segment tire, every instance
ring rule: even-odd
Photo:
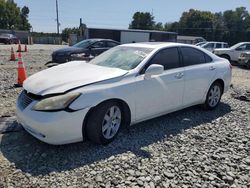
[[[218,82],[214,82],[210,87],[207,94],[205,103],[204,104],[204,108],[207,110],[212,110],[216,108],[219,104],[221,99],[222,93],[223,95],[223,90],[222,85]]]
[[[221,57],[227,59],[230,63],[231,59],[229,55],[224,54],[219,57]]]
[[[249,69],[250,71],[250,60],[249,60],[246,66],[248,70]]]
[[[110,101],[111,102],[106,102],[101,104],[94,108],[89,117],[87,122],[86,129],[86,133],[89,140],[95,143],[104,145],[109,143],[113,141],[118,134],[121,129],[123,125],[123,112],[121,107],[118,103]]]

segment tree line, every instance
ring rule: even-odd
[[[18,7],[14,0],[0,0],[0,29],[19,30],[30,30],[31,26],[28,20],[29,9],[27,6],[21,7],[23,8]]]
[[[137,29],[156,30],[177,32],[180,35],[197,36],[201,36],[210,41],[224,41],[230,44],[234,44],[238,42],[246,41],[250,41],[250,15],[248,11],[245,7],[240,7],[233,10],[228,10],[223,12],[213,13],[209,11],[203,11],[191,9],[187,12],[183,12],[181,17],[180,17],[179,21],[171,23],[165,23],[164,25],[160,22],[156,23],[154,20],[154,16],[148,12],[136,12],[133,16],[132,20],[129,26],[130,29]]]

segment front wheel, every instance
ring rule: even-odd
[[[121,128],[123,120],[122,111],[122,110],[119,104],[111,101],[112,102],[106,102],[97,106],[91,113],[88,119],[88,121],[86,127],[87,135],[90,140],[98,144],[107,144],[113,141],[116,136]]]
[[[220,83],[218,82],[214,82],[216,83],[213,83],[209,89],[207,94],[205,103],[204,104],[205,109],[211,110],[217,107],[220,102],[222,94],[223,90],[222,92],[222,87]]]

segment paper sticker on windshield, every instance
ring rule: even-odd
[[[143,58],[144,58],[148,55],[146,53],[142,51],[137,50],[133,52],[135,53],[135,54]]]

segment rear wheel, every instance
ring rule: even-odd
[[[223,90],[221,84],[218,82],[216,82],[212,84],[208,91],[206,98],[205,105],[204,103],[205,109],[211,110],[217,107],[220,102]]]
[[[123,119],[122,110],[119,104],[111,101],[112,102],[106,102],[97,106],[91,113],[88,119],[87,125],[86,126],[86,130],[88,138],[93,142],[100,144],[107,144],[113,141],[114,139],[117,135],[122,126]]]

